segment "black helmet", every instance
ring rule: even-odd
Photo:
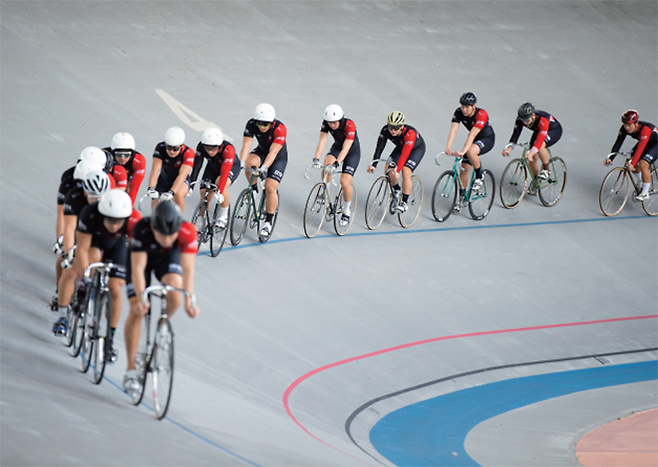
[[[530,102],[526,102],[519,107],[517,112],[518,118],[524,121],[529,119],[535,112],[535,108]]]
[[[465,92],[460,98],[460,104],[463,105],[475,105],[477,101],[477,98],[475,94],[471,92]]]
[[[159,202],[154,209],[150,219],[151,224],[155,230],[164,235],[170,235],[179,231],[182,223],[182,217],[179,207],[171,200]]]

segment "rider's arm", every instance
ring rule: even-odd
[[[339,164],[343,162],[347,156],[353,145],[356,137],[356,127],[353,121],[348,119],[345,123],[344,129],[345,139],[340,153],[338,154],[337,161]]]
[[[287,132],[287,130],[284,124],[279,122],[277,126],[273,130],[273,141],[270,147],[268,154],[262,164],[269,168],[274,162],[279,152],[285,143]]]
[[[128,175],[126,169],[122,166],[118,164],[115,164],[109,176],[115,180],[115,188],[121,189],[126,192],[128,183]]]
[[[396,172],[400,173],[406,162],[415,144],[417,137],[416,131],[409,129],[404,135],[402,151],[397,165]]]
[[[182,189],[185,182],[193,167],[195,158],[195,153],[193,149],[188,147],[184,147],[184,151],[182,155],[183,161],[178,174],[171,188],[174,193],[178,193]]]
[[[475,139],[479,133],[487,124],[489,119],[486,111],[482,109],[478,109],[475,118],[475,122],[465,142],[464,146],[462,150],[462,154],[465,154],[469,149],[473,143]]]
[[[517,144],[519,138],[522,130],[523,128],[523,123],[521,120],[517,118],[515,122],[515,126],[514,127],[513,132],[510,138],[509,143],[513,144]]]
[[[204,158],[203,151],[201,143],[197,146],[197,150],[195,153],[195,157],[192,171],[191,172],[190,181],[193,182],[197,181],[199,173],[202,167]]]
[[[548,119],[540,116],[537,125],[536,132],[537,136],[535,139],[533,147],[530,149],[535,151],[533,152],[538,152],[541,148],[543,144],[548,133],[550,123]]]
[[[145,271],[147,265],[148,257],[147,253],[144,251],[131,251],[130,256],[130,261],[131,279],[136,296],[141,298],[142,294],[146,288]]]
[[[227,144],[222,154],[223,158],[221,166],[220,171],[219,181],[217,186],[220,194],[223,194],[228,178],[233,166],[235,158],[235,149],[233,145]]]
[[[314,159],[320,159],[325,148],[328,137],[328,133],[326,132],[321,131],[320,134],[319,141],[315,152]]]
[[[446,144],[445,151],[447,155],[452,155],[452,152],[451,147],[458,131],[459,126],[458,122],[451,121],[450,129],[448,137]]]
[[[636,147],[635,151],[629,165],[633,169],[639,161],[642,156],[643,155],[652,133],[652,129],[647,126],[642,126],[640,133],[639,141]]]
[[[162,167],[163,161],[159,158],[154,157],[152,162],[152,166],[151,171],[149,178],[148,187],[155,187],[157,183]]]
[[[253,142],[253,137],[251,136],[243,136],[243,144],[239,156],[241,161],[245,162],[248,155],[251,150],[251,149]]]
[[[63,251],[64,253],[68,253],[75,244],[75,235],[77,223],[77,215],[70,215],[64,214],[64,228]]]
[[[56,233],[56,238],[59,238],[64,232],[64,205],[62,204],[58,204],[57,207]]]
[[[146,159],[143,155],[139,153],[135,153],[132,163],[133,174],[132,178],[129,182],[129,189],[128,193],[130,196],[133,204],[135,203],[137,196],[139,190],[145,176],[146,166]]]
[[[383,151],[387,142],[387,138],[384,134],[384,131],[388,132],[387,127],[384,127],[380,133],[377,142],[376,148],[373,157],[373,161],[371,165],[373,167],[377,167],[378,162],[376,160],[380,158]]]
[[[79,229],[76,233],[76,258],[75,262],[77,279],[81,279],[84,275],[84,271],[89,264],[89,252],[92,240],[92,234],[81,232]]]
[[[181,226],[178,237],[177,242],[181,250],[180,259],[180,263],[183,273],[183,289],[191,293],[194,293],[194,267],[198,249],[197,238],[197,231],[194,225],[188,222],[184,222]],[[186,311],[190,317],[195,317],[198,313],[198,308],[193,309],[190,298],[185,295],[185,307]]]

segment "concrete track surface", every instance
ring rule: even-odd
[[[598,207],[598,189],[608,169],[601,163],[614,143],[623,110],[635,107],[643,120],[658,123],[657,80],[657,5],[655,1],[262,1],[1,1],[1,251],[1,465],[252,465],[277,466],[392,465],[370,434],[377,422],[400,408],[462,390],[530,377],[657,360],[658,223],[631,201],[616,218],[604,218]],[[244,125],[259,102],[270,102],[287,128],[290,159],[280,190],[281,212],[270,242],[259,244],[252,229],[237,249],[227,245],[217,259],[201,254],[196,264],[196,289],[202,314],[192,321],[181,310],[172,322],[176,333],[176,370],[172,402],[166,420],[155,420],[150,395],[136,408],[120,388],[125,365],[122,331],[127,305],[117,334],[120,356],[97,387],[51,331],[54,315],[45,307],[54,290],[55,195],[60,175],[87,145],[108,146],[114,132],[130,131],[147,160],[169,126],[181,125],[192,147],[211,123],[222,128],[240,150]],[[450,120],[462,92],[475,91],[497,134],[496,146],[482,161],[499,179],[508,160],[499,155],[511,132],[518,105],[527,100],[558,117],[565,133],[553,151],[567,162],[568,180],[563,198],[551,209],[529,196],[515,210],[504,209],[497,196],[490,214],[478,223],[462,211],[440,224],[433,220],[429,204],[435,179],[452,164],[435,165],[433,157],[444,149]],[[521,406],[481,422],[440,461],[446,465],[577,465],[573,447],[582,434],[620,416],[658,406],[655,378],[643,382],[611,384]],[[358,126],[363,156],[354,180],[358,193],[357,217],[347,237],[338,237],[326,226],[314,240],[303,237],[302,209],[313,182],[302,178],[316,147],[324,107],[339,103]],[[425,205],[414,227],[404,230],[389,216],[377,231],[368,231],[363,218],[367,191],[376,177],[365,172],[387,113],[399,108],[426,139],[428,152],[416,172],[424,182]],[[241,177],[230,190],[234,199],[247,182]],[[188,198],[185,214],[190,219],[196,198]],[[461,127],[454,149],[463,144],[467,131]],[[401,447],[422,453],[428,446]]]

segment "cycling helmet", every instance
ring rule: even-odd
[[[393,111],[388,115],[387,120],[387,124],[390,126],[395,126],[395,127],[403,125],[405,121],[405,117],[403,113],[399,111]]]
[[[463,105],[475,105],[477,101],[477,98],[475,94],[471,92],[465,92],[460,98],[460,104]]]
[[[224,139],[221,131],[216,128],[211,127],[204,130],[201,141],[202,141],[202,144],[212,146],[218,146],[222,144]]]
[[[535,108],[531,103],[527,102],[526,102],[519,107],[517,112],[518,118],[519,118],[524,121],[529,119],[535,112]]]
[[[82,182],[83,188],[88,195],[95,196],[100,196],[109,190],[110,184],[109,178],[107,174],[103,171],[98,169],[88,172]]]
[[[98,206],[98,210],[103,216],[120,219],[123,218],[128,218],[132,213],[132,201],[129,195],[124,191],[120,189],[112,189],[103,194],[100,198]]]
[[[183,221],[179,207],[171,200],[161,201],[155,206],[150,219],[151,224],[155,230],[164,235],[170,235],[176,233],[180,228]]]
[[[105,162],[105,156],[102,152],[103,158],[103,162],[99,163],[98,161],[94,160],[87,159],[79,161],[76,166],[73,173],[74,179],[80,180],[84,180],[87,174],[92,171],[97,170],[102,170]]]
[[[119,149],[135,151],[135,141],[132,135],[128,133],[121,132],[114,135],[112,139],[110,147],[113,151]]]
[[[164,141],[166,145],[177,147],[182,145],[185,140],[185,133],[183,129],[179,127],[175,126],[168,129],[165,133]]]
[[[103,150],[97,147],[90,146],[85,148],[81,153],[79,159],[80,161],[85,160],[89,160],[94,162],[98,165],[104,166],[106,163],[106,156]]]
[[[333,122],[341,120],[344,115],[343,110],[339,105],[333,104],[327,107],[324,112],[324,120],[328,122]]]
[[[254,112],[254,119],[258,121],[267,122],[273,122],[275,115],[275,110],[273,106],[269,104],[265,103],[260,103],[256,108]]]
[[[621,119],[622,123],[627,124],[631,123],[635,123],[638,121],[639,117],[637,111],[633,110],[634,109],[630,109],[628,110],[622,114]]]

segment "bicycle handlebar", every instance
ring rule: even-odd
[[[91,275],[91,269],[98,268],[109,272],[113,269],[118,269],[122,266],[109,262],[111,263],[99,262],[89,264],[85,269],[84,276],[85,279],[89,280]]]
[[[177,292],[182,293],[190,298],[192,303],[192,308],[196,308],[196,296],[192,293],[186,291],[182,289],[177,288],[167,285],[156,284],[151,286],[147,287],[142,294],[142,304],[146,305],[149,295],[155,295],[163,299],[170,292]]]
[[[217,185],[213,183],[208,181],[203,180],[201,181],[197,181],[193,182],[189,185],[191,189],[194,185],[199,185],[201,189],[205,189],[209,191],[215,192],[219,190]]]
[[[332,164],[324,166],[317,166],[312,164],[306,168],[304,172],[304,176],[306,179],[310,179],[307,172],[311,169],[320,170],[324,170],[324,176],[330,176],[335,174],[338,170],[338,168],[333,166]],[[335,179],[332,179],[332,183],[337,186]]]
[[[450,156],[445,153],[446,152],[441,152],[435,156],[435,164],[439,166],[441,165],[439,162],[439,157],[442,156],[450,157],[454,157],[456,158],[455,163],[458,164],[461,160],[465,159],[463,155],[454,155]],[[461,166],[459,166],[459,167],[461,171],[465,171],[465,169]]]

